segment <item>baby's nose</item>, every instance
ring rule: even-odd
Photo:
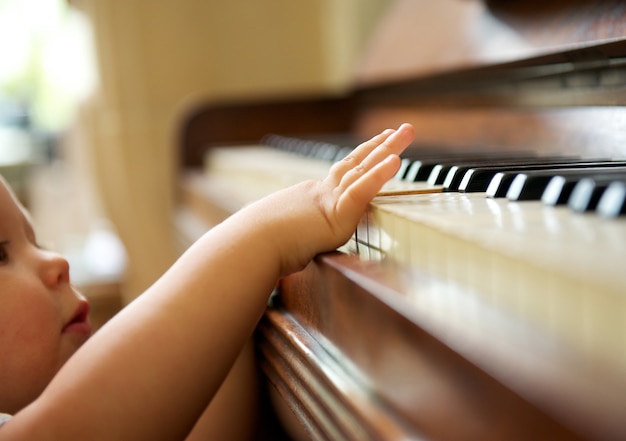
[[[41,277],[45,284],[50,287],[55,287],[64,283],[70,283],[69,264],[65,258],[56,253],[48,251],[42,251]]]

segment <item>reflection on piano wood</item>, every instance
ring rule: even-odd
[[[433,440],[626,439],[626,218],[623,214],[626,149],[626,11],[620,1],[417,1],[396,1],[385,30],[411,36],[425,28],[406,29],[414,20],[450,20],[432,40],[438,52],[407,39],[394,60],[384,41],[377,50],[385,56],[378,73],[371,57],[349,96],[261,103],[215,105],[200,109],[187,120],[181,140],[181,187],[178,232],[189,239],[253,200],[293,182],[323,176],[345,147],[407,120],[416,128],[416,147],[406,153],[403,171],[387,188],[395,193],[376,197],[352,238],[339,252],[320,256],[303,271],[285,279],[258,328],[260,364],[277,398],[277,412],[285,404],[297,418],[309,438],[340,440],[425,439]],[[507,54],[505,45],[488,45],[504,27],[530,45]],[[442,175],[422,178],[417,163],[433,162],[434,150],[445,155],[437,160]],[[280,137],[264,138],[273,148],[253,144],[270,132],[316,141],[293,141],[285,148]],[[315,155],[296,155],[298,142]],[[493,34],[475,33],[488,23]],[[471,171],[473,181],[454,173]],[[414,45],[420,57],[407,56]],[[463,40],[463,32],[472,32],[472,40]],[[402,41],[385,34],[385,41]]]

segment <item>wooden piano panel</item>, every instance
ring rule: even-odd
[[[407,294],[434,289],[457,290],[453,287],[436,287],[437,281],[424,274],[413,274],[409,280],[405,271],[392,265],[380,265],[339,254],[322,256],[303,273],[284,282],[282,295],[277,305],[269,310],[260,327],[263,365],[271,380],[281,388],[297,385],[285,395],[292,406],[314,399],[302,399],[307,393],[322,401],[321,408],[303,409],[300,415],[310,431],[320,439],[439,439],[443,440],[472,439],[489,440],[580,439],[476,367],[478,357],[495,372],[504,373],[509,362],[533,363],[531,352],[518,347],[502,348],[480,347],[481,341],[492,332],[507,336],[502,339],[514,342],[515,324],[502,319],[497,328],[489,329],[492,324],[456,323],[440,321],[430,312],[415,308]],[[547,369],[542,375],[543,386],[562,381]],[[471,363],[464,357],[474,350],[475,354]],[[546,359],[555,358],[555,354],[546,354]],[[326,402],[337,402],[325,409]],[[294,356],[298,357],[296,364],[289,358]]]
[[[364,53],[356,72],[355,84],[366,87],[409,78],[424,78],[443,73],[463,71],[478,67],[556,55],[576,49],[592,48],[626,35],[626,27],[622,2],[615,0],[600,1],[588,0],[440,0],[436,2],[428,0],[398,0],[391,3],[386,17],[382,20]],[[594,57],[594,48],[569,60],[583,63]]]
[[[626,157],[626,107],[619,106],[567,107],[536,110],[526,109],[488,109],[482,108],[466,110],[449,109],[407,108],[378,108],[364,111],[355,131],[360,134],[358,138],[366,138],[371,134],[378,133],[379,129],[389,127],[397,127],[400,121],[412,123],[416,130],[416,142],[426,145],[439,145],[458,149],[489,148],[500,150],[534,150],[546,153],[580,155],[584,157],[609,158],[617,159]]]

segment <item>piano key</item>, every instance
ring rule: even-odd
[[[406,179],[408,171],[413,163],[420,160],[424,160],[428,158],[441,158],[448,154],[452,154],[451,152],[445,153],[447,152],[440,149],[432,147],[411,147],[411,146],[401,154],[401,163],[398,171],[395,177],[396,180],[401,180]]]
[[[614,217],[626,214],[626,183],[623,181],[617,181],[612,183],[607,187],[598,203],[597,212],[604,217]]]
[[[394,179],[399,180],[403,180],[407,179],[407,174],[412,164],[418,161],[435,161],[437,162],[445,160],[446,158],[457,157],[461,155],[467,156],[467,153],[450,150],[441,146],[423,145],[418,145],[414,144],[410,146],[400,155],[401,159],[401,165]]]
[[[337,154],[339,150],[339,146],[332,144],[324,142],[318,142],[313,145],[312,152],[311,156],[318,159],[328,161],[333,161]]]
[[[297,154],[301,156],[314,158],[329,161],[335,161],[344,157],[347,151],[351,151],[354,147],[345,147],[346,144],[355,146],[359,143],[354,139],[346,139],[346,137],[334,136],[327,136],[322,139],[306,139],[273,134],[268,134],[261,139],[261,145]]]
[[[346,156],[352,152],[353,148],[354,147],[348,147],[344,146],[339,148],[333,160],[333,162],[337,162],[345,158]]]
[[[557,175],[552,178],[546,187],[542,195],[541,200],[545,205],[555,206],[556,205],[562,205],[567,203],[573,188],[579,180],[578,178],[568,177]]]
[[[626,242],[626,223],[617,221],[608,226],[597,216],[580,219],[571,215],[571,211],[547,207],[539,201],[518,204],[502,199],[489,199],[478,193],[445,193],[437,195],[418,195],[377,200],[371,206],[369,229],[376,230],[375,236],[381,238],[377,248],[383,259],[396,259],[405,264],[424,269],[443,280],[469,287],[487,302],[512,312],[523,320],[551,331],[591,353],[601,353],[626,367],[626,356],[609,348],[622,346],[624,333],[622,316],[626,310],[626,301],[622,295],[626,275],[622,269],[626,248],[614,245]],[[602,249],[601,255],[590,253],[590,249]],[[490,277],[484,277],[487,267]],[[408,242],[412,249],[405,249]]]
[[[410,165],[407,171],[406,175],[404,179],[410,181],[419,182],[423,181],[427,181],[429,175],[432,170],[439,162],[428,162],[421,160],[414,160]]]
[[[605,177],[610,180],[614,180],[621,175],[619,174],[607,173],[603,173],[582,174],[579,176],[562,176],[558,175],[553,177],[548,184],[543,194],[541,199],[544,204],[552,206],[567,204],[573,190],[576,185],[583,177],[587,177],[595,179],[602,179]]]
[[[452,166],[470,162],[483,161],[491,162],[519,157],[533,158],[538,156],[532,152],[524,151],[503,152],[485,151],[474,151],[472,152],[455,152],[442,155],[436,155],[431,157],[417,158],[410,164],[406,174],[405,179],[411,181],[427,181],[433,169],[439,165],[448,165]]]
[[[506,195],[507,199],[514,201],[540,200],[549,183],[555,175],[568,176],[581,179],[586,178],[601,171],[602,168],[594,167],[583,169],[569,169],[529,173],[521,173],[514,178]],[[626,172],[626,167],[612,167],[608,166],[606,172],[607,175],[612,173],[618,175]]]
[[[494,161],[489,165],[471,163],[458,165],[450,169],[442,184],[447,191],[466,191],[471,181],[470,191],[485,191],[491,178],[497,173],[507,171],[537,167],[549,166],[555,164],[582,162],[589,162],[576,157],[535,157],[528,158],[521,157],[502,161]],[[479,187],[481,180],[484,188]]]
[[[432,170],[427,179],[427,183],[431,185],[442,185],[445,179],[447,173],[454,164],[446,163],[448,164],[438,164],[434,166]]]
[[[466,192],[486,192],[488,197],[505,197],[512,181],[517,174],[527,171],[539,171],[573,167],[578,167],[582,168],[590,166],[597,163],[605,163],[608,161],[592,162],[585,160],[578,160],[574,159],[570,161],[562,161],[558,163],[546,164],[531,164],[518,167],[514,167],[504,170],[498,170],[488,169],[484,169],[469,170],[465,175],[459,187],[459,191]]]
[[[459,187],[463,178],[468,171],[480,168],[481,169],[501,170],[512,169],[532,164],[547,164],[557,162],[551,158],[540,158],[536,156],[529,157],[522,156],[518,157],[505,159],[497,158],[486,159],[486,161],[458,163],[446,169],[442,169],[446,174],[440,184],[449,191],[458,191]],[[567,159],[562,157],[561,162]]]
[[[510,184],[515,177],[517,173],[503,172],[497,172],[490,180],[486,189],[486,196],[490,198],[499,198],[506,197]],[[468,184],[464,187],[462,191],[468,192],[481,191],[479,190],[474,190],[469,184],[469,179]],[[482,188],[482,180],[479,180],[479,184],[478,188]],[[469,187],[471,190],[467,190]]]
[[[394,179],[399,180],[405,179],[406,174],[410,166],[413,161],[413,158],[411,158],[401,157],[400,167],[399,168],[394,178]]]
[[[583,178],[576,184],[568,201],[568,207],[576,212],[584,212],[594,210],[599,200],[602,193],[606,188],[610,182],[599,182],[590,178]]]
[[[443,162],[453,160],[456,156],[436,156],[438,157],[416,158],[413,160],[408,168],[404,179],[408,181],[417,182],[427,181],[429,176],[434,168]],[[456,157],[461,161],[466,159],[466,156]]]
[[[520,165],[535,161],[536,161],[537,155],[527,156],[520,156],[519,154],[511,155],[506,154],[504,157],[491,155],[484,157],[470,158],[460,161],[458,160],[446,161],[436,165],[432,170],[428,177],[427,182],[431,185],[444,185],[444,182],[450,172],[456,167],[460,165],[466,165],[473,169],[482,166],[488,166],[500,164],[511,163]]]
[[[533,170],[531,165],[526,173],[549,173],[553,170],[552,176],[563,174],[571,174],[577,171],[580,172],[587,170],[591,172],[605,170],[618,167],[626,167],[626,161],[602,161],[584,162],[555,165],[549,168],[540,168]],[[506,197],[512,182],[519,173],[514,170],[509,172],[504,172],[494,175],[486,189],[487,197],[493,198]],[[572,172],[567,172],[566,169],[572,169]]]

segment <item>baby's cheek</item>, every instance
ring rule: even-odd
[[[10,317],[1,317],[7,320],[1,322],[2,330],[1,334],[5,344],[4,348],[11,347],[11,354],[20,354],[25,359],[34,359],[46,363],[48,358],[52,358],[59,348],[61,335],[61,325],[59,316],[55,307],[42,302],[26,305],[22,312],[17,311]]]

